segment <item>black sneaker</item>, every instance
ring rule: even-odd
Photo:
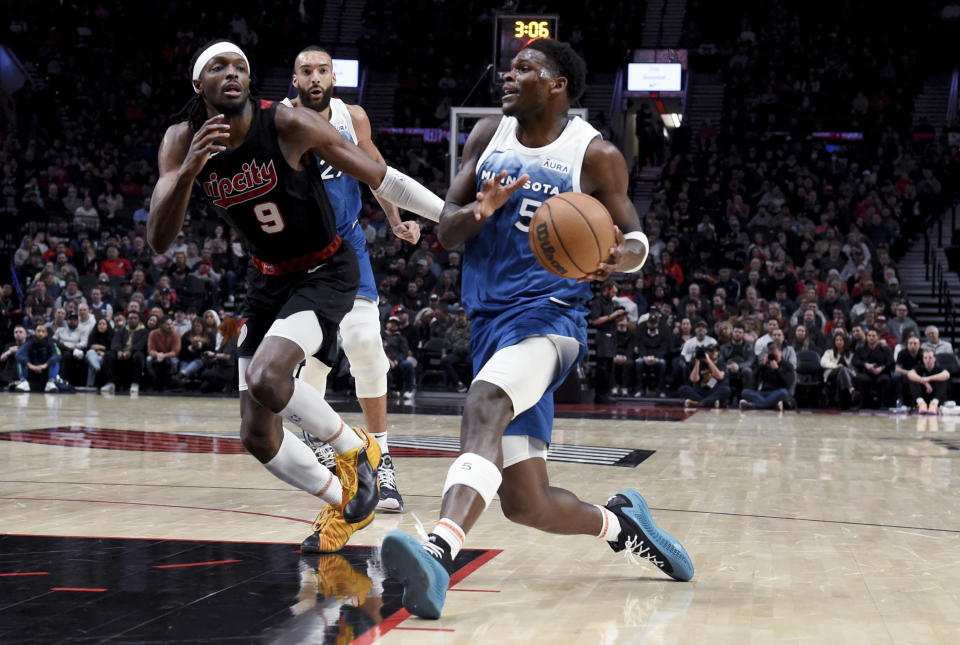
[[[637,563],[639,557],[647,560],[675,579],[688,582],[694,575],[694,568],[691,558],[678,540],[658,527],[654,522],[647,505],[642,496],[636,490],[623,490],[608,500],[605,507],[616,515],[620,522],[621,530],[617,540],[607,542],[615,552],[626,551],[630,560]]]
[[[395,467],[391,457],[388,453],[382,455],[378,468],[378,473],[380,492],[380,498],[376,508],[378,511],[399,513],[403,511],[403,500],[397,488],[395,476]]]

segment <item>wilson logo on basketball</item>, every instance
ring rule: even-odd
[[[548,222],[544,221],[535,226],[536,242],[541,253],[541,261],[544,261],[552,267],[558,275],[566,275],[568,272],[566,267],[554,258],[556,251],[551,242]]]
[[[257,198],[270,192],[279,183],[273,160],[265,164],[258,165],[255,159],[248,163],[241,165],[242,171],[230,177],[221,178],[215,173],[211,173],[207,182],[203,183],[203,189],[214,205],[225,209],[237,204]]]

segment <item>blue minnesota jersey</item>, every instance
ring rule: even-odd
[[[321,158],[317,158],[324,187],[335,214],[337,231],[341,238],[348,240],[357,252],[361,275],[360,285],[358,295],[376,301],[378,297],[376,285],[366,248],[366,240],[358,222],[358,216],[362,206],[361,190],[358,180],[336,169]],[[333,97],[330,102],[331,113],[330,123],[344,139],[356,144],[358,140],[348,108],[342,100]],[[285,99],[282,103],[293,106],[289,99]]]
[[[516,133],[518,123],[515,118],[503,116],[496,132],[478,161],[476,173],[478,192],[484,181],[506,170],[505,183],[511,183],[522,174],[529,174],[529,179],[485,224],[478,235],[466,243],[463,265],[462,301],[469,315],[494,316],[507,310],[548,300],[579,307],[592,297],[590,284],[555,276],[540,266],[530,248],[528,238],[529,223],[537,208],[552,195],[580,190],[580,176],[584,154],[591,140],[599,136],[598,131],[578,117],[572,118],[557,140],[539,148],[528,148],[518,141]]]

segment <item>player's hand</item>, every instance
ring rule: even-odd
[[[607,279],[616,271],[626,249],[624,246],[626,241],[619,227],[615,226],[615,235],[614,246],[610,248],[610,255],[605,262],[599,262],[595,271],[587,274],[577,280],[577,282],[598,281],[603,281]]]
[[[198,175],[212,154],[226,149],[226,143],[230,135],[230,125],[223,122],[225,118],[223,114],[218,114],[207,120],[199,130],[195,133],[185,159],[181,165],[182,171],[194,177]]]
[[[393,233],[399,238],[411,244],[416,244],[419,240],[421,233],[419,223],[413,220],[408,221],[404,221],[392,228]]]
[[[475,221],[484,221],[488,218],[498,209],[505,204],[511,195],[528,181],[529,175],[523,174],[513,183],[505,186],[501,183],[507,176],[507,172],[503,171],[495,177],[482,182],[482,190],[476,194],[477,205],[475,211]]]

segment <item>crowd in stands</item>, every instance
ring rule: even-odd
[[[691,2],[688,38],[719,37],[709,56],[728,82],[722,122],[674,137],[650,211],[639,213],[651,244],[645,269],[598,286],[590,317],[593,385],[599,402],[630,396],[681,397],[691,406],[889,406],[900,400],[920,408],[945,398],[943,373],[959,373],[951,347],[930,327],[921,330],[911,318],[912,304],[901,288],[896,265],[908,242],[950,203],[960,175],[957,152],[942,137],[916,138],[908,120],[915,81],[910,68],[925,59],[923,52],[901,45],[915,30],[893,35],[861,28],[824,31],[809,11],[787,12],[783,3],[754,3],[721,35],[709,4]],[[3,169],[0,217],[14,274],[0,294],[0,381],[18,389],[187,390],[228,393],[236,389],[236,342],[247,260],[243,247],[194,199],[182,235],[168,254],[154,254],[144,242],[158,143],[167,120],[187,99],[186,67],[193,50],[225,26],[248,50],[254,67],[289,64],[289,42],[307,44],[306,27],[316,28],[321,6],[306,10],[293,1],[260,13],[254,3],[239,2],[231,16],[191,2],[146,8],[158,24],[181,25],[180,30],[130,30],[123,4],[106,2],[39,20],[40,4],[27,2],[10,15],[11,44],[47,83],[49,92],[24,91],[0,98],[0,165]],[[441,248],[430,223],[421,220],[423,239],[414,247],[393,237],[378,206],[370,199],[361,214],[379,288],[385,347],[391,364],[391,389],[409,398],[423,383],[463,392],[470,380],[469,321],[459,305],[460,251]],[[402,79],[396,119],[403,126],[444,124],[443,107],[458,104],[487,60],[492,14],[485,3],[469,2],[477,16],[463,33],[435,28],[436,41],[412,48],[398,35],[441,15],[440,4],[423,2],[415,13],[368,2],[362,53]],[[447,185],[445,144],[403,135],[375,137],[386,160],[443,194]],[[592,69],[619,66],[630,41],[629,22],[603,14],[572,25]],[[810,130],[836,126],[863,133],[862,139],[834,141],[811,138]],[[349,366],[342,360],[331,375],[331,387],[350,390]],[[69,73],[66,52],[72,69],[99,70],[87,78]],[[617,27],[601,40],[598,24]],[[145,49],[160,56],[118,55]],[[926,366],[925,350],[933,349],[934,364]],[[619,3],[638,16],[643,7]]]

